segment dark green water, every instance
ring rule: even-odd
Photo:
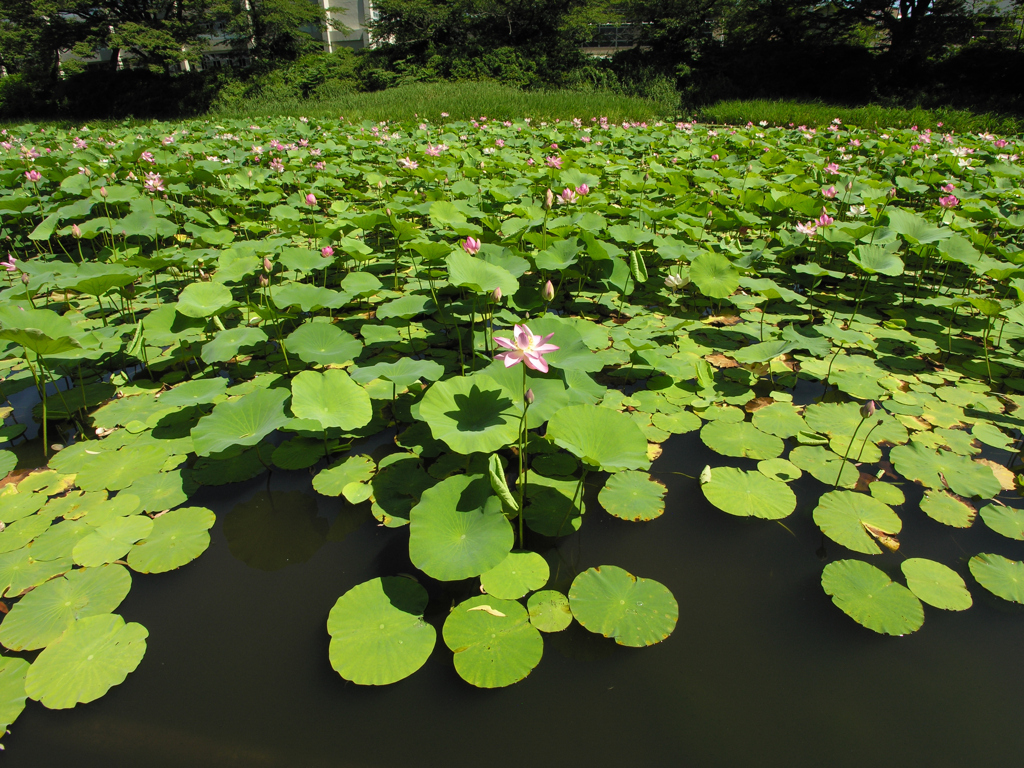
[[[50,711],[31,701],[5,741],[4,764],[11,768],[63,766],[431,767],[510,766],[943,766],[1020,765],[1024,751],[1024,610],[988,595],[967,573],[966,558],[983,550],[1021,559],[1024,545],[998,537],[978,522],[968,532],[943,527],[918,512],[919,488],[907,485],[902,552],[870,559],[893,575],[902,557],[929,556],[955,568],[968,584],[976,605],[962,614],[926,608],[926,623],[916,635],[890,639],[863,629],[833,606],[818,582],[826,561],[852,555],[836,545],[823,543],[809,516],[821,487],[810,479],[797,488],[802,504],[785,525],[732,518],[708,505],[693,478],[706,463],[721,463],[694,434],[671,439],[653,471],[669,488],[666,514],[647,524],[611,519],[592,502],[580,534],[560,542],[562,560],[580,569],[610,563],[667,584],[680,604],[680,623],[668,641],[648,649],[626,649],[581,630],[546,637],[543,661],[524,682],[500,691],[475,690],[458,678],[442,640],[424,668],[407,680],[378,690],[347,684],[329,667],[326,618],[335,600],[352,586],[372,577],[412,571],[407,558],[407,531],[379,528],[370,518],[342,537],[359,518],[311,492],[309,473],[273,473],[268,497],[265,476],[242,486],[203,490],[191,503],[210,507],[219,515],[208,552],[176,573],[134,577],[132,590],[118,612],[149,629],[148,651],[138,670],[99,701],[68,711]],[[432,597],[429,618],[439,629],[449,605],[473,587],[428,584]],[[563,564],[555,585],[565,588],[572,575]]]

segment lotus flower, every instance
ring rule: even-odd
[[[836,175],[840,174],[839,167],[836,163],[830,163],[825,166],[824,172],[830,175]]]
[[[953,195],[949,195],[944,197],[940,197],[938,201],[941,207],[948,209],[956,207],[959,203],[958,198]]]
[[[467,237],[465,241],[462,244],[463,249],[470,255],[475,255],[481,249],[481,243],[479,240],[472,237]]]
[[[33,169],[25,172],[26,179],[30,182],[36,183],[41,180],[41,175],[38,171]]]
[[[825,227],[830,225],[834,223],[834,217],[829,216],[825,208],[823,206],[821,215],[819,217],[816,221],[817,227]]]
[[[549,365],[542,355],[558,350],[558,346],[547,343],[554,333],[543,337],[533,334],[527,326],[516,324],[514,328],[514,338],[495,337],[493,341],[510,351],[498,353],[495,359],[503,361],[506,368],[512,367],[523,361],[528,368],[544,372],[549,371]]]
[[[548,280],[545,285],[543,289],[541,294],[544,301],[549,302],[553,300],[555,295],[555,290],[551,280]]]
[[[808,236],[812,236],[816,235],[817,225],[815,221],[809,221],[805,223],[797,223],[796,230],[801,233]]]
[[[834,186],[830,186],[830,187],[822,191],[823,196],[829,199],[835,198],[837,194],[837,190]]]
[[[12,254],[9,254],[7,261],[0,262],[7,272],[17,272],[18,268],[15,263]]]
[[[398,165],[405,169],[414,170],[418,168],[418,163],[410,158],[408,157],[398,159]]]
[[[569,204],[574,203],[576,199],[576,195],[575,191],[567,187],[560,193],[559,198],[560,203],[565,204]]]
[[[312,207],[317,205],[317,199],[313,193],[308,193],[305,197],[306,204]]]
[[[330,246],[326,246],[321,249],[321,253],[323,258],[330,258],[334,256],[334,249]]]
[[[554,169],[561,169],[562,165],[562,159],[556,156],[547,156],[545,161],[547,166]]]
[[[145,180],[144,187],[147,192],[163,192],[165,189],[162,177],[156,173],[148,173]]]

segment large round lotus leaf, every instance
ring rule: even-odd
[[[928,488],[943,488],[942,478],[951,490],[958,495],[967,498],[977,496],[990,499],[1001,491],[1001,485],[990,467],[963,456],[959,456],[947,451],[935,451],[919,442],[912,442],[908,445],[895,446],[890,452],[890,458],[897,471],[909,479],[923,483]]]
[[[664,485],[652,479],[647,473],[635,471],[626,471],[610,475],[599,495],[599,502],[609,514],[625,520],[638,521],[648,521],[660,516],[664,511],[664,497],[667,491]]]
[[[147,536],[152,531],[154,520],[143,515],[133,515],[126,517],[118,517],[98,527],[95,531],[78,542],[73,551],[73,557],[76,564],[88,567],[114,562],[125,555],[137,541]]]
[[[481,584],[485,593],[501,599],[516,600],[531,592],[539,589],[547,583],[550,573],[547,561],[537,553],[528,551],[513,551],[498,565],[481,575]]]
[[[547,437],[593,467],[612,472],[630,469],[646,469],[650,464],[647,454],[647,441],[643,433],[633,420],[625,414],[595,405],[581,404],[563,408],[552,416],[548,424]]]
[[[0,479],[5,477],[17,466],[17,457],[14,452],[6,450],[0,450]]]
[[[73,566],[71,558],[67,557],[44,561],[33,559],[33,547],[26,547],[0,555],[0,596],[16,596],[70,570]]]
[[[12,303],[7,310],[0,313],[0,339],[5,339],[45,357],[61,354],[81,347],[81,343],[74,338],[75,330],[68,318],[64,317],[49,309],[28,309],[16,308]]]
[[[672,434],[682,434],[694,431],[700,428],[702,422],[700,418],[689,411],[677,411],[679,412],[669,414],[663,413],[655,413],[652,418],[653,425],[659,429],[663,430]]]
[[[329,323],[317,322],[307,322],[299,327],[286,338],[286,349],[297,356],[305,363],[319,365],[342,364],[355,359],[362,352],[363,344],[353,336]]]
[[[851,437],[857,431],[857,444],[870,431],[870,441],[875,443],[886,442],[901,445],[908,441],[908,431],[900,422],[891,415],[881,410],[861,424],[860,404],[853,402],[848,403],[822,403],[810,405],[805,409],[804,418],[809,430],[833,436]],[[881,419],[881,425],[876,424]]]
[[[792,490],[783,482],[773,480],[758,472],[751,472],[729,467],[717,467],[711,471],[711,477],[709,481],[702,484],[701,488],[708,501],[724,512],[738,516],[749,516],[767,519],[781,519],[791,514],[796,509],[796,497]]]
[[[514,542],[513,530],[503,512],[500,498],[494,494],[488,479],[480,475],[455,475],[424,491],[418,504],[411,508],[409,550],[412,564],[438,580],[451,581],[482,575],[505,560]]]
[[[868,274],[883,274],[889,276],[896,277],[903,274],[904,268],[904,262],[897,255],[882,247],[864,244],[856,247],[849,253],[848,258],[864,272]]]
[[[305,437],[296,437],[282,443],[275,448],[271,456],[273,462],[278,468],[293,470],[304,469],[314,466],[327,452],[322,440]]]
[[[989,503],[979,511],[986,526],[1000,534],[1009,538],[1019,540],[1024,540],[1024,510],[1016,509]]]
[[[69,519],[51,526],[37,538],[33,542],[27,549],[28,554],[37,561],[51,561],[64,558],[70,560],[74,547],[80,539],[92,533],[95,529],[84,520]]]
[[[195,490],[195,485],[186,474],[187,470],[176,470],[169,472],[163,472],[143,477],[132,483],[126,491],[141,498],[141,512],[157,512],[171,509],[185,502]]]
[[[392,318],[398,318],[409,320],[418,315],[436,311],[436,306],[430,296],[425,295],[407,294],[399,298],[385,303],[379,306],[375,313],[378,320],[384,320]]]
[[[557,591],[551,590],[542,590],[531,595],[527,602],[527,606],[531,623],[539,630],[546,633],[559,632],[567,628],[571,624],[573,618],[568,599],[565,595]]]
[[[802,475],[802,471],[788,460],[779,458],[762,460],[758,462],[758,471],[770,479],[788,483],[799,479]]]
[[[710,448],[718,453],[728,456],[762,459],[774,458],[781,455],[785,447],[783,440],[778,437],[760,431],[749,422],[728,423],[721,421],[711,421],[703,426],[700,433],[702,441]]]
[[[835,605],[860,624],[878,633],[892,635],[904,635],[916,631],[924,622],[924,612],[920,600],[907,588],[890,580],[883,571],[865,562],[853,560],[840,560],[828,564],[824,569],[821,580],[824,591],[832,597]]]
[[[27,661],[14,657],[0,657],[0,733],[6,733],[8,726],[14,722],[24,709],[24,704],[27,697],[25,690],[25,680],[29,665]]]
[[[544,536],[555,537],[569,535],[580,528],[582,515],[586,512],[577,480],[561,480],[545,477],[536,473],[530,473],[525,494],[527,503],[523,512],[526,525],[532,530]]]
[[[144,573],[159,573],[175,569],[195,559],[206,550],[210,542],[209,530],[215,522],[215,515],[210,510],[199,507],[186,507],[170,511],[154,519],[154,526],[149,536],[132,547],[127,559],[128,564],[133,570]]]
[[[996,554],[983,553],[972,557],[969,562],[969,567],[973,576],[981,585],[994,594],[1006,600],[1019,603],[1024,603],[1024,563],[1011,560]],[[2,631],[0,631],[0,640],[2,640]]]
[[[444,366],[429,360],[416,360],[406,357],[401,357],[398,361],[390,363],[379,363],[375,365],[357,368],[352,374],[353,380],[362,383],[366,383],[376,378],[380,378],[393,384],[400,391],[408,387],[421,379],[436,381],[444,374]]]
[[[876,537],[897,534],[902,529],[902,521],[890,508],[870,495],[848,491],[833,491],[823,495],[813,513],[814,523],[832,540],[852,550],[866,554],[878,554],[882,551],[876,543]],[[874,536],[868,533],[869,529],[874,530]]]
[[[194,318],[205,318],[217,315],[233,303],[233,299],[230,289],[220,283],[212,282],[193,282],[186,286],[179,296],[176,306],[177,312],[187,317]]]
[[[317,421],[326,429],[333,427],[348,431],[362,427],[369,423],[373,416],[369,395],[342,370],[330,369],[323,372],[303,371],[292,379],[292,410],[297,418]]]
[[[319,472],[313,479],[313,488],[322,495],[329,496],[343,495],[351,503],[359,503],[369,497],[372,488],[366,484],[373,478],[377,468],[370,456],[360,455],[353,455],[330,467]]]
[[[99,491],[104,489],[113,491],[125,489],[139,479],[160,471],[169,457],[168,451],[158,445],[144,445],[136,447],[134,446],[115,451],[108,450],[86,455],[82,458],[76,477],[76,484],[82,489],[90,492]]]
[[[848,456],[849,460],[857,464],[874,464],[881,460],[882,456],[881,449],[872,442],[863,439],[868,430],[863,428],[851,445],[849,436],[837,436],[829,439],[829,449],[839,456]]]
[[[376,276],[366,272],[349,272],[341,282],[342,288],[347,292],[356,296],[364,297],[368,297],[380,291],[382,287],[382,283]]]
[[[757,410],[753,414],[752,424],[759,430],[783,438],[792,437],[808,429],[807,424],[791,403],[778,402]]]
[[[789,453],[788,460],[802,470],[809,473],[819,481],[830,486],[834,485],[842,467],[839,479],[839,487],[853,488],[859,480],[860,474],[856,467],[849,461],[844,462],[841,457],[820,446],[798,446]]]
[[[972,426],[971,434],[974,438],[985,444],[997,448],[1009,450],[1013,440],[1001,430],[987,422],[978,422]]]
[[[659,582],[637,577],[616,566],[602,566],[588,569],[575,578],[569,591],[570,607],[575,618],[589,631],[612,638],[620,645],[638,647],[653,645],[667,638],[674,630],[678,617],[678,605],[671,592]]]
[[[112,687],[123,682],[129,673],[135,670],[145,654],[148,632],[140,623],[124,623],[124,619],[114,613],[85,618],[76,622],[59,638],[42,651],[28,671],[25,685],[27,695],[51,709],[65,709],[100,698]]]
[[[446,619],[443,630],[444,642],[454,653],[454,664],[459,675],[472,685],[483,688],[495,688],[507,686],[524,679],[540,661],[543,651],[543,640],[537,629],[531,624],[526,609],[517,602],[481,595],[470,599],[456,606]]]
[[[905,495],[899,487],[890,483],[877,481],[870,483],[869,488],[871,495],[883,503],[892,506],[897,506],[903,504],[906,500]]]
[[[223,530],[231,555],[253,568],[265,571],[277,571],[289,565],[307,562],[326,541],[329,525],[325,518],[317,516],[317,503],[313,496],[297,491],[273,491],[259,490],[248,500],[235,505],[224,519]]]
[[[955,527],[964,528],[970,527],[974,522],[977,512],[974,507],[942,490],[930,490],[925,492],[920,505],[922,510],[931,518],[941,523]]]
[[[34,650],[49,645],[76,621],[91,616],[110,613],[119,605],[130,590],[131,580],[129,572],[122,565],[106,565],[101,567],[75,570],[45,583],[29,593],[16,604],[0,625],[0,643],[12,650]]]
[[[504,295],[513,296],[519,288],[519,282],[510,272],[499,266],[470,255],[463,250],[459,249],[450,252],[446,259],[449,272],[449,280],[452,285],[466,288],[474,293],[490,293],[499,287]]]
[[[4,487],[9,493],[0,493],[0,520],[7,525],[30,516],[34,514],[48,504],[46,495],[37,493],[19,493],[12,484]],[[51,516],[49,510],[43,515],[48,515],[51,519],[58,516],[56,512]],[[48,502],[52,504],[59,500]],[[3,551],[11,551],[7,549]]]
[[[728,258],[720,253],[708,252],[703,252],[691,262],[689,274],[692,281],[704,296],[717,299],[722,299],[731,296],[739,286],[739,272]]]
[[[971,607],[972,599],[962,578],[954,571],[946,566],[931,560],[920,558],[913,558],[903,561],[901,567],[909,588],[921,601],[934,607],[947,610],[962,611]]]
[[[240,326],[218,332],[213,340],[203,345],[201,351],[201,360],[210,365],[215,363],[226,362],[237,356],[244,348],[247,352],[254,346],[265,342],[268,338],[266,332],[259,328]]]
[[[386,685],[408,677],[420,668],[430,656],[436,641],[436,630],[422,618],[428,599],[427,591],[410,579],[398,577],[386,577],[371,580],[355,586],[338,599],[328,616],[327,629],[331,637],[329,656],[332,667],[345,679],[363,685]]]
[[[455,452],[465,454],[477,452],[491,453],[513,442],[518,434],[520,415],[506,391],[489,377],[480,374],[468,377],[457,377],[436,383],[427,390],[419,405],[420,419],[428,424],[435,439],[442,440]]]
[[[49,515],[40,513],[18,520],[0,532],[0,553],[5,553],[17,550],[23,547],[45,531],[46,531],[52,521]]]
[[[284,403],[290,395],[288,390],[281,388],[268,389],[258,389],[236,400],[220,403],[190,431],[196,453],[200,456],[207,456],[237,446],[255,445],[272,432],[288,423],[289,417],[284,414]]]
[[[296,306],[303,312],[311,312],[324,308],[336,308],[344,306],[350,297],[345,293],[305,283],[291,283],[272,289],[271,294],[274,304],[280,308]],[[314,258],[322,258],[319,253],[312,252]],[[318,266],[323,266],[322,261]]]
[[[159,400],[160,406],[189,406],[210,403],[225,393],[229,379],[219,376],[192,380],[179,385],[161,395]]]

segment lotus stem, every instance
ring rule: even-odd
[[[834,486],[834,490],[838,487],[841,477],[842,470],[845,468],[845,464],[848,457],[854,441],[861,426],[868,416],[862,416],[862,417],[850,439],[848,446],[840,466]]]

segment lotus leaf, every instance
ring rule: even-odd
[[[940,488],[945,485],[956,494],[968,498],[973,497],[990,498],[1001,492],[1001,486],[990,467],[967,458],[950,453],[933,451],[919,442],[911,441],[910,445],[894,447],[890,453],[890,459],[901,474],[930,488]]]
[[[872,496],[862,493],[847,491],[833,491],[823,495],[813,513],[814,523],[832,540],[852,550],[866,554],[878,554],[882,551],[875,542],[877,538],[896,534],[902,529],[902,523],[898,516],[886,505]]]
[[[140,512],[158,512],[171,509],[187,501],[196,488],[186,470],[176,470],[145,476],[135,481],[125,490],[141,499]]]
[[[307,322],[300,326],[286,338],[286,348],[306,363],[319,365],[342,364],[352,360],[359,356],[363,348],[363,344],[350,334],[329,323],[317,322]]]
[[[831,596],[837,607],[860,624],[880,634],[903,635],[911,633],[920,628],[924,621],[924,612],[920,601],[909,589],[890,580],[886,574],[877,568],[861,561],[851,560],[840,560],[827,564],[821,578],[823,590]]]
[[[701,488],[707,500],[719,509],[729,514],[770,519],[781,519],[791,514],[796,509],[796,497],[792,490],[783,482],[766,477],[762,474],[729,467],[718,467],[710,471],[706,480],[702,474]]]
[[[980,513],[985,525],[1000,534],[1009,538],[1019,540],[1024,540],[1024,510],[993,504],[989,504],[981,508]]]
[[[599,495],[599,501],[608,513],[625,520],[640,521],[648,521],[660,516],[664,511],[664,497],[667,490],[664,485],[652,479],[647,473],[634,471],[625,471],[610,476]]]
[[[727,257],[719,253],[703,252],[692,261],[689,274],[692,281],[702,294],[710,298],[719,299],[729,298],[739,287],[739,273]]]
[[[929,490],[925,492],[920,507],[930,517],[938,522],[955,527],[962,528],[970,527],[973,523],[977,513],[973,506],[943,490]]]
[[[1024,603],[1024,563],[1011,560],[996,554],[983,553],[972,557],[969,562],[970,571],[979,584],[994,594],[1006,600],[1018,603]]]
[[[249,349],[266,341],[268,337],[262,329],[243,326],[238,327],[219,332],[214,340],[202,346],[201,355],[202,360],[210,365],[231,360],[244,348]]]
[[[899,487],[890,483],[882,482],[872,482],[869,486],[869,490],[872,496],[887,505],[892,506],[902,505],[906,500],[904,493]]]
[[[581,524],[581,517],[585,510],[579,483],[574,480],[561,480],[550,478],[534,473],[530,475],[526,489],[527,504],[523,513],[526,524],[530,529],[544,536],[555,537],[568,535],[579,529]]]
[[[210,542],[209,530],[215,522],[215,516],[211,511],[200,507],[185,507],[174,510],[155,518],[152,531],[146,538],[133,546],[127,557],[127,563],[133,570],[143,573],[160,573],[175,569],[195,559],[206,550]]]
[[[758,462],[758,471],[770,479],[788,483],[799,479],[802,475],[802,471],[788,460],[776,458],[764,460]]]
[[[434,438],[443,441],[455,452],[465,454],[477,452],[492,453],[514,441],[518,432],[519,414],[507,392],[489,377],[479,374],[469,377],[457,377],[439,382],[429,388],[420,403],[419,417],[429,425]]]
[[[228,379],[220,376],[210,378],[196,379],[183,383],[160,395],[159,400],[160,405],[170,407],[199,405],[213,402],[223,395],[227,389]]]
[[[371,488],[365,484],[375,475],[376,467],[372,459],[364,455],[353,455],[318,473],[313,480],[313,487],[319,493],[326,496],[336,496],[343,495],[351,503],[358,503],[367,499]]]
[[[753,426],[763,432],[782,438],[792,437],[809,428],[794,406],[788,403],[777,402],[755,411],[752,420]]]
[[[316,464],[326,453],[326,449],[322,441],[305,437],[298,437],[285,441],[275,448],[271,456],[273,463],[281,469],[295,470],[308,468]]]
[[[547,437],[593,467],[612,472],[630,469],[645,469],[650,465],[647,456],[647,439],[629,416],[594,405],[581,404],[564,408],[556,413],[548,422]]]
[[[639,578],[616,566],[601,566],[586,570],[574,579],[568,595],[573,616],[589,631],[614,639],[619,645],[638,647],[653,645],[667,638],[675,628],[678,617],[678,605],[671,592],[662,584],[654,580]]]
[[[200,456],[207,456],[233,447],[254,445],[275,430],[287,424],[289,420],[284,411],[284,403],[289,397],[288,389],[258,389],[237,399],[218,404],[210,415],[205,417],[190,431],[196,453]]]
[[[961,611],[970,608],[973,603],[970,594],[967,590],[963,579],[948,567],[931,560],[920,558],[911,558],[900,564],[909,588],[923,603],[945,610]]]
[[[369,423],[373,416],[369,395],[342,370],[330,369],[323,372],[303,371],[292,379],[292,410],[297,418],[315,420],[325,429],[333,427],[348,431],[362,427]]]
[[[230,289],[221,284],[213,282],[195,282],[186,286],[179,296],[176,306],[177,312],[186,317],[193,318],[208,318],[220,314],[234,303]]]
[[[559,632],[567,628],[571,623],[573,618],[568,598],[560,592],[552,590],[542,590],[531,595],[527,602],[527,607],[531,624],[541,632],[550,633]]]
[[[444,366],[429,360],[414,360],[407,357],[403,357],[392,363],[381,363],[371,366],[361,367],[352,372],[352,380],[361,383],[366,383],[376,378],[380,378],[392,383],[399,390],[405,389],[421,379],[436,381],[444,374]]]
[[[0,555],[0,596],[16,596],[27,590],[38,586],[55,577],[63,574],[72,569],[73,563],[70,557],[48,560],[33,560],[33,547],[27,547]]]
[[[513,550],[501,563],[481,575],[481,585],[484,592],[495,597],[508,600],[516,600],[531,592],[539,589],[547,583],[550,573],[548,563],[536,552]]]
[[[723,455],[759,459],[775,458],[781,455],[785,447],[783,442],[780,438],[760,431],[749,422],[728,423],[721,421],[711,421],[701,428],[701,439],[709,448]]]
[[[832,452],[822,447],[801,445],[791,451],[788,458],[797,467],[813,476],[819,481],[830,486],[834,485],[839,475],[839,486],[846,488],[854,488],[859,478],[859,473],[853,464]]]
[[[453,651],[456,671],[465,680],[476,687],[485,688],[505,687],[524,679],[540,661],[543,651],[543,638],[530,622],[526,609],[517,602],[481,595],[470,599],[456,606],[445,621],[443,635],[446,645]]]
[[[9,725],[15,721],[24,709],[24,704],[27,697],[25,690],[25,680],[29,666],[28,662],[22,659],[13,657],[0,657],[0,733],[6,733]]]

